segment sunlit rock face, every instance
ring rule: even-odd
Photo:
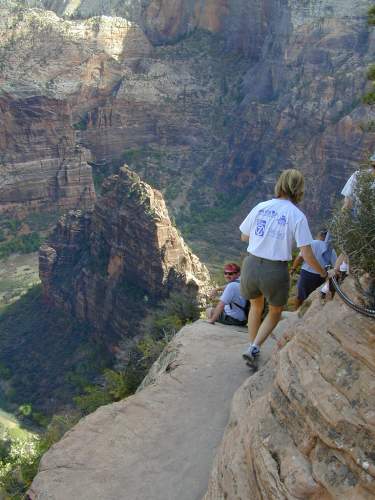
[[[205,500],[242,499],[247,498],[277,500],[281,499],[332,500],[350,499],[367,500],[375,496],[374,432],[375,374],[374,341],[375,326],[374,321],[351,310],[338,298],[322,308],[317,294],[305,317],[286,331],[290,340],[265,368],[246,382],[236,393],[232,406],[232,414],[220,449],[218,453]]]
[[[126,168],[122,168],[119,174],[106,180],[102,195],[91,214],[84,215],[80,212],[72,212],[61,219],[50,238],[40,251],[40,274],[45,298],[48,302],[65,309],[81,320],[89,322],[101,336],[112,339],[128,335],[133,336],[137,333],[136,326],[143,318],[148,307],[152,307],[172,291],[188,292],[199,301],[206,295],[209,278],[208,272],[195,255],[190,251],[177,231],[172,225],[161,193],[141,181],[138,176]],[[129,324],[136,329],[129,331]]]
[[[118,58],[125,51],[130,59],[143,53],[149,45],[141,31],[126,20],[118,18],[104,18],[92,21],[72,23],[63,21],[51,12],[2,7],[0,36],[0,51],[3,70],[0,86],[0,119],[2,126],[0,132],[0,212],[12,215],[26,215],[30,210],[69,209],[76,208],[87,209],[92,208],[95,200],[95,191],[89,161],[93,159],[90,151],[77,143],[77,130],[82,126],[75,114],[77,106],[82,114],[96,102],[108,97],[119,80]]]

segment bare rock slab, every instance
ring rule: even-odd
[[[102,407],[84,419],[49,450],[42,460],[39,471],[29,491],[29,499],[34,500],[116,500],[120,499],[139,500],[200,500],[207,490],[209,475],[216,450],[219,445],[229,417],[230,403],[234,392],[250,374],[240,355],[247,343],[247,332],[245,328],[230,327],[198,321],[183,328],[171,343],[161,360],[150,374],[147,385],[135,395],[118,403]],[[275,341],[271,339],[263,354],[263,363],[268,358]]]

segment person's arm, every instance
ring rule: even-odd
[[[334,266],[334,269],[336,273],[339,273],[341,264],[343,263],[345,258],[345,254],[343,253],[341,253],[337,259]]]
[[[303,258],[302,255],[298,255],[293,262],[293,263],[290,269],[290,274],[294,274],[294,273],[303,262]]]
[[[309,265],[318,273],[319,273],[321,277],[326,278],[328,275],[327,271],[322,267],[315,257],[311,247],[311,245],[306,245],[300,247],[301,254],[304,261]]]
[[[338,257],[335,250],[333,249],[332,248],[331,259],[330,263],[333,269],[334,267],[335,269],[335,267]]]
[[[219,302],[215,308],[210,319],[208,321],[209,323],[214,324],[215,322],[219,317],[222,312],[223,312],[225,305],[222,301],[219,301]]]
[[[258,205],[256,205],[250,212],[243,222],[240,224],[239,228],[241,232],[241,241],[247,242],[250,238],[251,229],[253,222],[254,219],[258,210]]]
[[[353,201],[351,197],[347,196],[345,196],[342,208],[343,211],[351,209],[353,205]]]
[[[220,294],[224,291],[225,285],[221,286],[220,286],[213,288],[209,294],[209,298],[212,299],[214,299],[218,297],[218,294]]]

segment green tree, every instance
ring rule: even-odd
[[[349,210],[337,210],[332,221],[331,228],[336,244],[349,258],[351,272],[356,278],[357,283],[359,286],[359,279],[365,275],[367,276],[367,283],[365,288],[360,287],[368,303],[373,306],[375,299],[374,295],[375,273],[375,180],[370,169],[364,168],[356,175],[356,184],[354,190],[354,196],[353,209]]]

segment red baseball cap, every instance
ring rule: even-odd
[[[229,263],[224,265],[224,271],[232,272],[235,273],[239,273],[240,271],[240,267],[235,263]]]

